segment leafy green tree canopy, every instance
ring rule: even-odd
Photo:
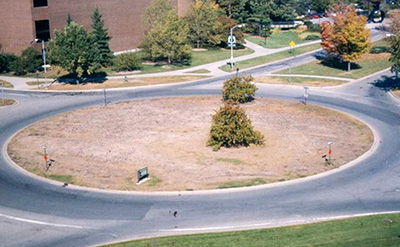
[[[175,62],[183,62],[191,58],[191,47],[188,40],[189,28],[178,16],[175,10],[171,9],[162,21],[156,21],[153,28],[148,32],[140,46],[149,57],[154,60],[160,60],[167,59],[169,65]]]
[[[10,63],[11,70],[14,71],[15,75],[24,75],[29,72],[34,72],[41,64],[42,63],[41,56],[40,52],[39,52],[32,47],[28,47],[22,51],[21,55],[11,62]]]
[[[185,20],[188,25],[189,29],[189,39],[191,43],[196,45],[198,48],[205,44],[215,45],[219,45],[225,36],[222,23],[219,20],[218,6],[214,4],[209,0],[197,0],[192,4],[191,4],[187,13],[185,17]]]
[[[391,55],[391,56],[389,60],[392,64],[391,70],[396,73],[396,77],[398,77],[398,73],[400,70],[400,30],[397,34],[397,35],[391,37],[390,39],[391,49],[390,47]]]
[[[48,51],[48,55],[50,63],[57,65],[67,70],[79,78],[83,76],[92,74],[97,72],[101,66],[100,59],[100,53],[93,34],[88,33],[84,28],[84,27],[74,22],[71,23],[71,24],[65,27],[63,31],[56,30],[54,33],[54,38],[49,42]]]
[[[170,0],[153,0],[150,5],[146,9],[142,17],[142,22],[145,32],[146,33],[150,31],[154,26],[156,22],[162,23],[163,22],[170,11],[174,10],[174,8],[171,3]]]
[[[91,16],[92,22],[91,26],[95,41],[98,45],[99,50],[100,54],[100,62],[103,66],[108,65],[109,65],[113,57],[113,54],[109,47],[109,42],[112,38],[112,37],[108,35],[108,28],[104,28],[104,20],[103,20],[98,8],[96,8]]]
[[[218,151],[222,147],[228,147],[249,146],[250,144],[254,144],[259,145],[264,143],[264,136],[258,131],[254,131],[251,121],[247,116],[242,108],[240,108],[238,104],[232,101],[225,102],[223,107],[220,108],[212,118],[212,124],[210,132],[210,137],[207,144],[208,146],[212,146],[214,151]]]

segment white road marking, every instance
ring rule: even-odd
[[[10,93],[6,94],[8,95],[19,96],[23,97],[27,97],[29,95],[24,94]]]
[[[333,220],[344,219],[356,217],[367,216],[377,215],[388,214],[400,213],[400,211],[388,211],[386,212],[378,212],[358,214],[346,215],[326,217],[322,217],[309,219],[298,220],[279,222],[269,222],[254,224],[243,225],[229,226],[214,227],[194,228],[185,228],[165,229],[157,230],[164,232],[184,232],[209,231],[230,230],[239,229],[260,228],[268,226],[273,226],[292,225],[308,223],[324,221]]]
[[[87,229],[87,227],[85,227],[73,225],[57,224],[45,222],[40,221],[32,220],[16,217],[6,215],[2,214],[0,214],[0,218],[1,217],[17,221],[29,223],[34,224],[42,225],[46,225],[56,227],[72,228],[81,229]]]

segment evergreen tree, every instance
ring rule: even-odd
[[[189,29],[189,39],[191,43],[195,44],[198,49],[203,44],[219,45],[224,37],[225,37],[223,28],[222,23],[219,22],[219,17],[218,13],[217,6],[213,4],[210,0],[196,0],[189,8],[188,12],[185,17],[185,20],[188,25]]]
[[[270,17],[272,13],[274,10],[274,6],[275,6],[272,0],[255,0],[250,2],[251,10],[252,14],[250,18],[248,18],[247,22],[251,23],[256,25],[256,33],[260,36],[264,37],[265,39],[270,36],[272,32],[271,27],[272,21]]]
[[[100,61],[100,53],[93,34],[87,32],[84,27],[73,22],[71,24],[65,27],[63,31],[55,30],[53,39],[49,42],[48,49],[48,56],[50,64],[58,65],[79,78],[86,75],[89,75],[98,71],[101,66]]]
[[[182,62],[190,58],[191,54],[191,47],[189,44],[188,37],[189,29],[187,25],[179,18],[175,10],[170,10],[162,21],[156,21],[152,29],[148,32],[140,46],[143,50],[151,59],[156,60],[167,59],[169,65],[174,62]]]
[[[104,65],[109,65],[113,57],[113,53],[111,51],[109,47],[109,41],[110,41],[112,37],[108,35],[108,28],[104,28],[104,20],[103,20],[98,8],[96,8],[93,13],[91,17],[92,21],[92,25],[91,26],[93,31],[92,32],[99,49],[100,53],[100,61],[101,65],[106,66]]]
[[[248,13],[248,8],[249,0],[216,0],[216,2],[225,12],[228,17],[235,20],[236,22],[240,23],[244,23],[249,16]]]
[[[333,7],[335,14],[333,25],[326,22],[321,25],[322,42],[321,45],[328,53],[332,53],[339,56],[341,60],[348,63],[348,69],[350,72],[350,63],[358,58],[369,50],[371,46],[369,29],[366,28],[366,17],[362,16],[358,16],[354,8],[348,5],[342,4],[338,4]]]
[[[67,19],[67,25],[70,25],[73,21],[73,20],[71,16],[70,12],[68,12]]]

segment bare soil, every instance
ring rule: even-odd
[[[15,103],[15,100],[10,99],[6,99],[0,98],[0,107],[7,106],[11,105]]]
[[[250,185],[288,180],[320,173],[340,166],[358,157],[369,149],[373,141],[373,134],[367,126],[347,115],[320,107],[294,102],[279,101],[267,99],[257,99],[253,102],[243,105],[255,128],[263,133],[266,141],[265,145],[229,149],[223,148],[217,152],[206,146],[209,134],[212,116],[221,105],[220,97],[187,97],[143,100],[111,104],[106,107],[98,106],[58,115],[36,123],[21,132],[9,142],[8,151],[11,158],[23,168],[39,175],[80,185],[106,189],[156,191],[213,189],[223,187]],[[147,166],[152,179],[140,185],[136,186],[137,170]],[[49,158],[56,160],[50,171],[45,172],[42,145],[46,145]],[[332,165],[327,164],[322,157],[328,152],[327,141],[333,141]]]

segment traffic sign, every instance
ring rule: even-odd
[[[295,42],[292,40],[289,45],[290,45],[290,46],[293,50],[294,45],[295,47]]]
[[[231,47],[235,47],[236,45],[236,37],[232,34],[233,35],[229,35],[228,38],[228,46]]]

